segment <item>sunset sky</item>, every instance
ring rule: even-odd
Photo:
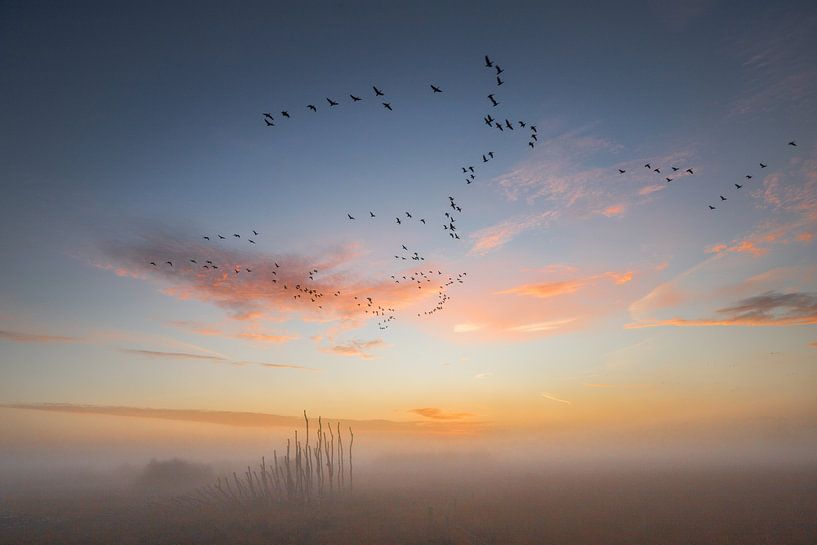
[[[544,437],[556,430],[629,430],[634,426],[707,427],[741,423],[752,438],[771,428],[800,439],[817,428],[817,9],[812,2],[625,2],[584,8],[569,2],[294,3],[165,3],[3,2],[0,6],[0,183],[0,405],[0,435],[30,443],[44,412],[18,408],[57,402],[63,435],[87,425],[70,412],[84,404],[131,423],[130,409],[160,409],[167,418],[189,421],[200,411],[322,415],[350,420],[384,420],[383,429],[417,421],[436,431],[477,435],[518,429]],[[386,331],[357,304],[366,297],[396,312]],[[440,280],[463,273],[440,312],[424,315],[437,304]],[[291,296],[297,283],[323,291],[322,308]],[[451,195],[460,207],[455,241],[442,226]],[[419,270],[433,271],[423,289],[401,278]],[[482,123],[486,114],[517,125],[501,132]],[[501,87],[485,55],[503,67]],[[476,169],[475,182],[466,186],[462,166]],[[223,265],[218,272],[200,269],[207,259]],[[530,128],[537,126],[536,147],[528,147]],[[262,112],[272,112],[276,126],[266,127]],[[394,259],[417,251],[425,261]]]

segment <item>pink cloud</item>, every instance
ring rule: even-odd
[[[353,340],[348,342],[327,347],[321,348],[322,352],[344,356],[353,357],[357,357],[361,359],[368,360],[374,359],[374,357],[369,351],[370,349],[383,347],[387,344],[381,339],[367,341]]]
[[[3,340],[20,343],[42,344],[59,343],[74,343],[82,340],[76,337],[53,335],[38,333],[30,333],[4,330],[0,330],[0,340]]]

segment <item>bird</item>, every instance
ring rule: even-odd
[[[408,248],[404,245],[401,245],[404,251],[405,249],[407,252]]]
[[[501,86],[504,83],[498,75],[496,78],[497,82],[497,86]]]
[[[494,107],[498,106],[499,102],[497,101],[496,100],[494,95],[493,94],[489,94],[488,97]]]
[[[381,104],[387,109],[391,111],[392,111],[392,107],[391,107],[390,103],[384,102]]]
[[[264,116],[270,118],[270,119],[274,119],[270,113],[265,113],[267,112],[263,113]]]
[[[530,127],[533,133],[538,132],[536,126],[532,125]]]
[[[484,154],[483,153],[482,158],[483,162],[487,162],[488,160]]]
[[[694,174],[693,170],[690,168],[689,168],[684,171],[692,175],[693,174]]]
[[[534,143],[532,142],[528,142],[529,148],[530,146],[532,150],[534,147]]]
[[[351,214],[347,213],[347,216],[349,220],[355,220],[355,219]]]
[[[208,236],[203,236],[203,240],[204,239],[209,241],[210,239],[210,237]]]
[[[650,169],[652,168],[650,164],[651,163],[648,163],[644,165],[645,168]]]
[[[397,216],[396,221],[397,224],[401,224],[401,221],[399,217],[398,218]]]
[[[679,167],[671,166],[673,167],[671,167],[674,172],[677,172],[679,169]]]
[[[531,134],[531,138],[535,141],[538,141],[537,135],[535,134]]]
[[[152,261],[151,260],[150,264],[155,267],[157,266],[156,262]]]
[[[493,63],[492,62],[489,58],[488,55],[485,55],[484,60],[485,58],[485,67],[489,67],[487,68],[493,67]]]
[[[762,168],[766,168],[768,165],[761,162],[760,164],[759,162],[760,167]]]
[[[198,264],[197,263],[195,259],[190,259],[189,261],[194,264]]]
[[[313,112],[317,112],[317,108],[314,105],[310,104],[311,105],[307,105],[307,108],[313,111]]]
[[[485,124],[489,126],[489,127],[492,126],[492,122],[494,122],[488,117],[486,117],[483,119]]]
[[[736,188],[736,189],[740,189],[744,186],[739,184],[734,184]]]
[[[722,201],[726,201],[727,199],[727,198],[721,195],[719,196],[721,200]]]
[[[652,170],[654,171],[652,172],[660,173],[660,171],[661,173],[660,168],[656,168]]]
[[[795,141],[791,141],[787,144],[790,146],[797,147],[797,145]]]
[[[377,216],[371,211],[370,212],[370,217],[373,218]]]
[[[474,171],[474,167],[472,166],[470,166],[468,167],[469,171],[473,173]]]
[[[497,122],[496,121],[495,126],[496,128],[503,132],[504,132],[504,129],[501,123]]]
[[[330,107],[333,107],[338,105],[340,104],[328,98],[326,98],[327,102],[329,103]]]
[[[436,93],[442,93],[442,90],[438,87],[432,84],[430,86],[433,92]]]
[[[620,174],[623,174],[627,171],[623,169],[618,169],[618,170]]]
[[[412,218],[412,216],[407,210],[406,215],[408,218]]]
[[[420,220],[421,223],[426,224],[426,220],[422,218]]]
[[[488,152],[489,157],[492,159],[494,158],[494,152],[490,151],[491,152]]]
[[[234,234],[232,235],[236,238],[241,238],[239,234]]]
[[[249,242],[253,244],[256,244],[256,242],[251,239],[247,239],[248,241]]]
[[[716,207],[712,206],[713,205],[708,205],[709,209],[712,210],[716,210]]]
[[[748,179],[752,179],[752,176],[750,175],[746,175],[745,178]]]
[[[353,102],[361,101],[362,99],[351,94],[349,95]]]
[[[503,72],[504,72],[504,68],[503,70],[497,63],[496,68],[496,72],[497,76]]]
[[[510,129],[510,130],[514,130],[513,126],[510,122],[510,121],[506,119],[505,121],[506,127]]]
[[[173,267],[173,263],[170,261],[166,261],[165,263],[171,265],[169,266]]]
[[[266,118],[264,119],[266,126],[271,127],[269,126],[274,126],[274,123],[269,120],[271,119]]]
[[[218,235],[217,234],[218,238],[223,240],[227,237],[225,237],[219,234]]]
[[[524,128],[525,126],[526,128],[526,123],[522,121],[517,122],[519,123],[520,127]]]
[[[666,176],[666,180],[668,183],[672,181],[674,179],[667,177]]]
[[[259,234],[256,230],[252,230],[253,234],[256,236],[260,235]]]

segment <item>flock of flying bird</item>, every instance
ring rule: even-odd
[[[322,310],[324,298],[327,294],[321,290],[320,282],[314,282],[319,269],[312,268],[307,271],[281,271],[278,263],[274,261],[267,268],[271,283],[283,291],[293,288],[292,300],[310,303],[317,310]],[[464,272],[451,276],[432,269],[410,272],[398,272],[390,276],[394,284],[415,284],[419,290],[433,288],[437,290],[435,305],[416,316],[429,316],[441,311],[451,298],[446,289],[455,284],[463,284],[468,273]],[[359,294],[344,294],[338,289],[330,295],[339,298],[351,295],[353,303],[365,314],[379,319],[377,325],[380,330],[388,329],[392,321],[396,319],[396,311],[394,307],[378,304],[372,297]],[[536,126],[522,120],[496,119],[489,113],[483,117],[484,124],[501,132],[529,129],[528,146],[534,150],[538,140]],[[452,240],[461,240],[456,223],[457,217],[463,210],[453,196],[449,196],[442,219],[442,228]],[[191,266],[200,267],[201,271],[218,271],[220,267],[230,267],[235,277],[242,273],[253,273],[252,269],[246,266],[217,264],[213,259],[198,260],[191,257],[188,261]],[[678,174],[694,175],[694,169],[670,166],[670,171],[662,172],[661,167],[646,163],[643,167],[664,178],[667,183],[672,182]],[[401,251],[393,255],[396,261],[425,261],[425,256],[401,243]],[[505,71],[486,54],[483,67],[494,70],[495,83],[498,88],[505,83],[501,76]],[[426,226],[427,219],[405,210],[405,214],[395,215],[395,224],[402,225],[412,221]],[[467,185],[471,185],[477,178],[477,168],[471,164],[461,167]],[[216,242],[229,239],[242,240],[241,234],[235,233],[230,237],[220,234],[203,236],[203,241]],[[269,112],[263,112],[263,119],[267,127],[276,127],[275,117]],[[387,97],[383,90],[373,84],[372,89],[376,101]],[[487,97],[492,109],[501,105],[495,93],[489,93]],[[493,160],[495,155],[492,150],[480,155],[483,164]],[[252,230],[252,235],[243,237],[250,244],[255,245],[259,232]],[[329,109],[340,106],[340,102],[327,97],[326,101]],[[432,94],[444,93],[439,85],[429,84]],[[354,94],[348,94],[352,103],[361,102],[364,98]],[[305,109],[313,113],[319,112],[316,104],[307,104]],[[391,102],[381,101],[384,110],[393,111]],[[289,119],[293,116],[285,109],[279,113],[283,119]],[[368,210],[368,220],[375,220],[378,216],[374,211]],[[347,211],[347,221],[357,221],[357,217]],[[174,260],[167,260],[161,264],[174,268]],[[745,185],[734,183],[735,188],[740,191]],[[727,200],[727,196],[719,195],[720,203]],[[159,268],[159,263],[151,260],[150,265]],[[625,174],[627,170],[618,168],[619,175]],[[766,168],[768,164],[760,162],[760,169]],[[221,272],[222,281],[230,277]],[[749,181],[754,177],[749,173],[745,178]],[[709,210],[717,210],[715,206],[708,204]],[[796,148],[796,143],[792,141],[787,144]]]

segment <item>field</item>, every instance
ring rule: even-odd
[[[0,508],[0,544],[150,544],[161,545],[226,544],[317,544],[409,544],[610,544],[814,544],[817,533],[817,469],[772,470],[763,468],[663,470],[627,469],[600,471],[577,470],[537,472],[495,471],[488,476],[424,474],[408,467],[394,471],[362,471],[353,493],[306,505],[240,506],[230,502],[194,505],[173,500],[174,494],[154,494],[126,484],[59,488],[35,487],[4,496]]]

